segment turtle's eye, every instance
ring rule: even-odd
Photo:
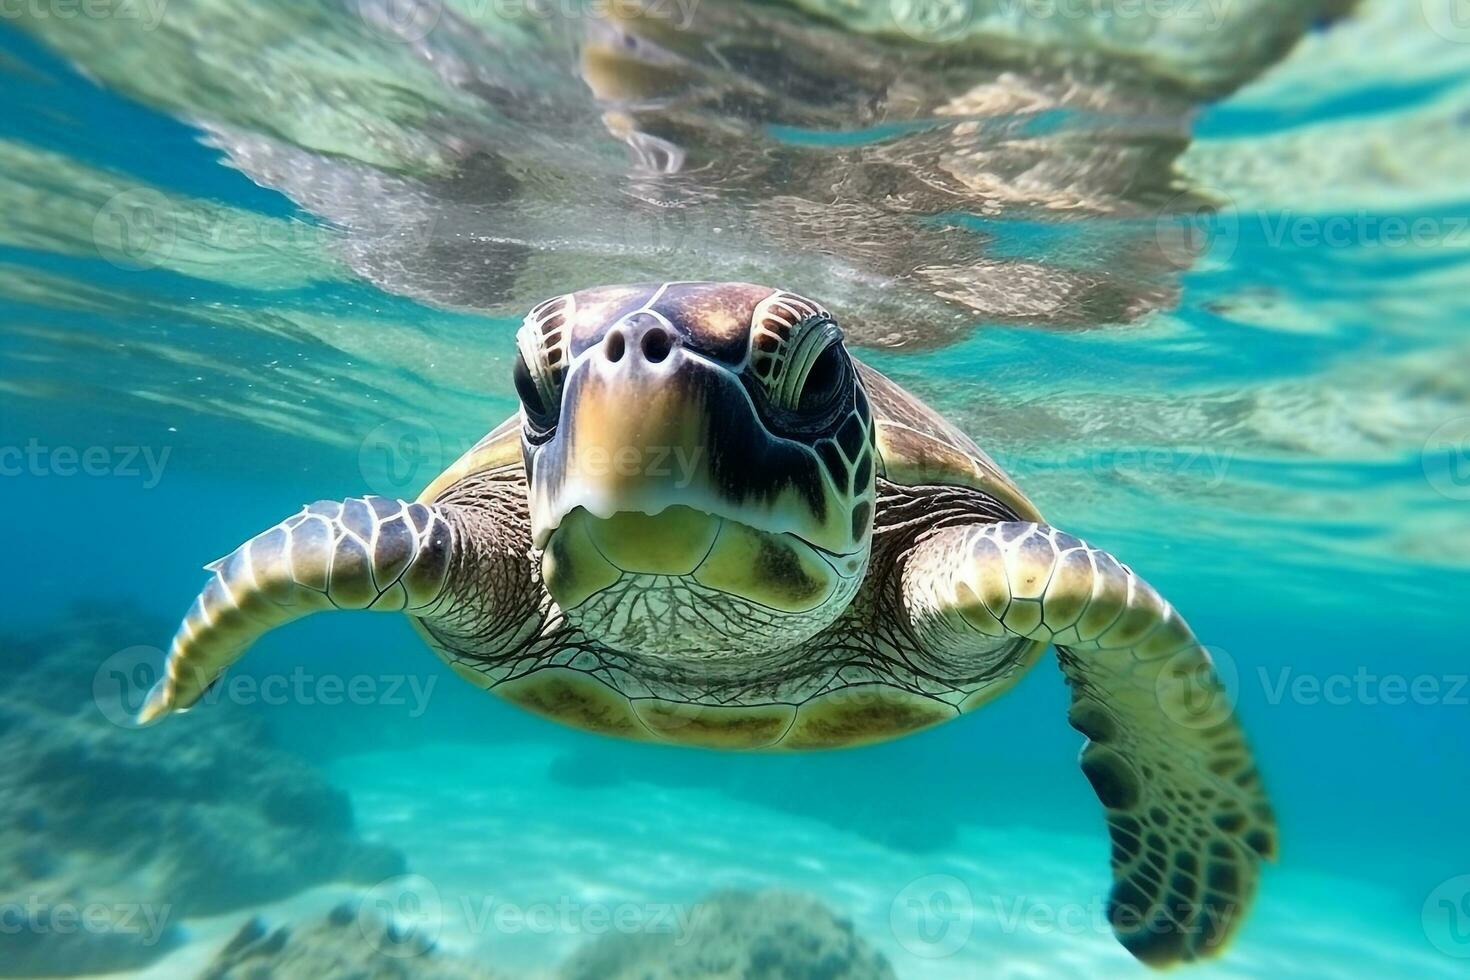
[[[527,314],[516,336],[517,357],[513,372],[514,385],[523,408],[526,438],[537,444],[547,441],[554,434],[560,414],[562,390],[569,358],[566,325],[572,301],[568,294],[541,302]]]
[[[536,381],[523,353],[518,352],[513,372],[514,385],[523,407],[527,419],[536,430],[548,431],[556,426],[558,406],[548,404],[547,398]]]
[[[828,344],[811,364],[803,381],[797,405],[798,412],[804,415],[824,414],[843,391],[846,378],[846,359],[840,342],[833,342]]]
[[[853,386],[853,371],[842,341],[842,332],[828,317],[820,316],[803,321],[792,332],[792,339],[784,345],[778,342],[760,349],[771,365],[763,374],[769,417],[774,426],[794,434],[809,434],[821,431],[836,421]]]

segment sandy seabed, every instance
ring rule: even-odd
[[[716,889],[780,889],[816,895],[889,959],[900,979],[943,980],[1157,976],[1131,959],[1108,933],[1102,914],[1106,841],[1013,827],[965,827],[955,846],[942,853],[916,854],[894,850],[834,827],[703,790],[638,785],[566,786],[549,778],[555,749],[523,746],[511,755],[487,755],[484,746],[440,745],[411,751],[353,756],[332,765],[329,778],[351,794],[362,834],[404,850],[412,873],[370,888],[326,885],[262,909],[187,922],[188,942],[135,977],[164,979],[196,974],[253,913],[281,923],[321,914],[346,902],[394,913],[449,953],[466,955],[512,977],[549,978],[574,950],[612,931],[681,932],[702,911],[702,900]],[[1459,977],[1465,964],[1435,950],[1415,910],[1393,893],[1364,882],[1271,867],[1250,920],[1224,959],[1187,970],[1192,978]]]

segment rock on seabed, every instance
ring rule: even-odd
[[[356,837],[350,800],[307,762],[274,743],[260,718],[224,702],[146,730],[119,725],[94,701],[94,677],[128,637],[167,633],[119,607],[81,609],[47,630],[0,638],[0,812],[0,976],[57,976],[139,968],[183,941],[182,919],[255,906],[325,882],[372,883],[405,870],[401,853]]]

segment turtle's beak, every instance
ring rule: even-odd
[[[609,519],[619,515],[659,516],[672,508],[738,521],[768,533],[789,533],[833,554],[854,550],[846,512],[828,505],[831,492],[817,458],[807,447],[771,434],[760,420],[748,393],[732,370],[684,348],[675,332],[652,314],[640,313],[612,327],[596,346],[580,355],[567,377],[559,427],[552,440],[527,450],[534,545],[542,549],[567,516],[579,508],[594,518]]]
[[[692,503],[705,489],[702,474],[708,463],[711,403],[724,396],[716,370],[672,345],[670,334],[656,324],[648,331],[615,331],[587,356],[568,380],[558,437],[536,454],[531,507],[536,544],[539,548],[567,514],[578,506],[603,519],[628,510],[654,516],[673,504]]]

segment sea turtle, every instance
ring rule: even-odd
[[[784,290],[748,284],[685,282],[593,288],[543,301],[523,321],[514,378],[522,407],[431,483],[415,503],[373,496],[312,504],[208,567],[214,573],[183,622],[140,721],[188,708],[265,631],[320,609],[402,610],[459,676],[544,716],[603,734],[730,749],[820,749],[891,739],[967,713],[1011,687],[1052,643],[1072,691],[1070,723],[1088,737],[1080,763],[1107,812],[1115,880],[1108,915],[1119,940],[1138,958],[1159,966],[1216,953],[1238,925],[1256,886],[1259,859],[1274,856],[1276,827],[1251,756],[1225,698],[1188,699],[1219,691],[1208,654],[1167,601],[1114,557],[1044,523],[1035,506],[970,438],[900,387],[850,355],[834,317],[817,302]]]

